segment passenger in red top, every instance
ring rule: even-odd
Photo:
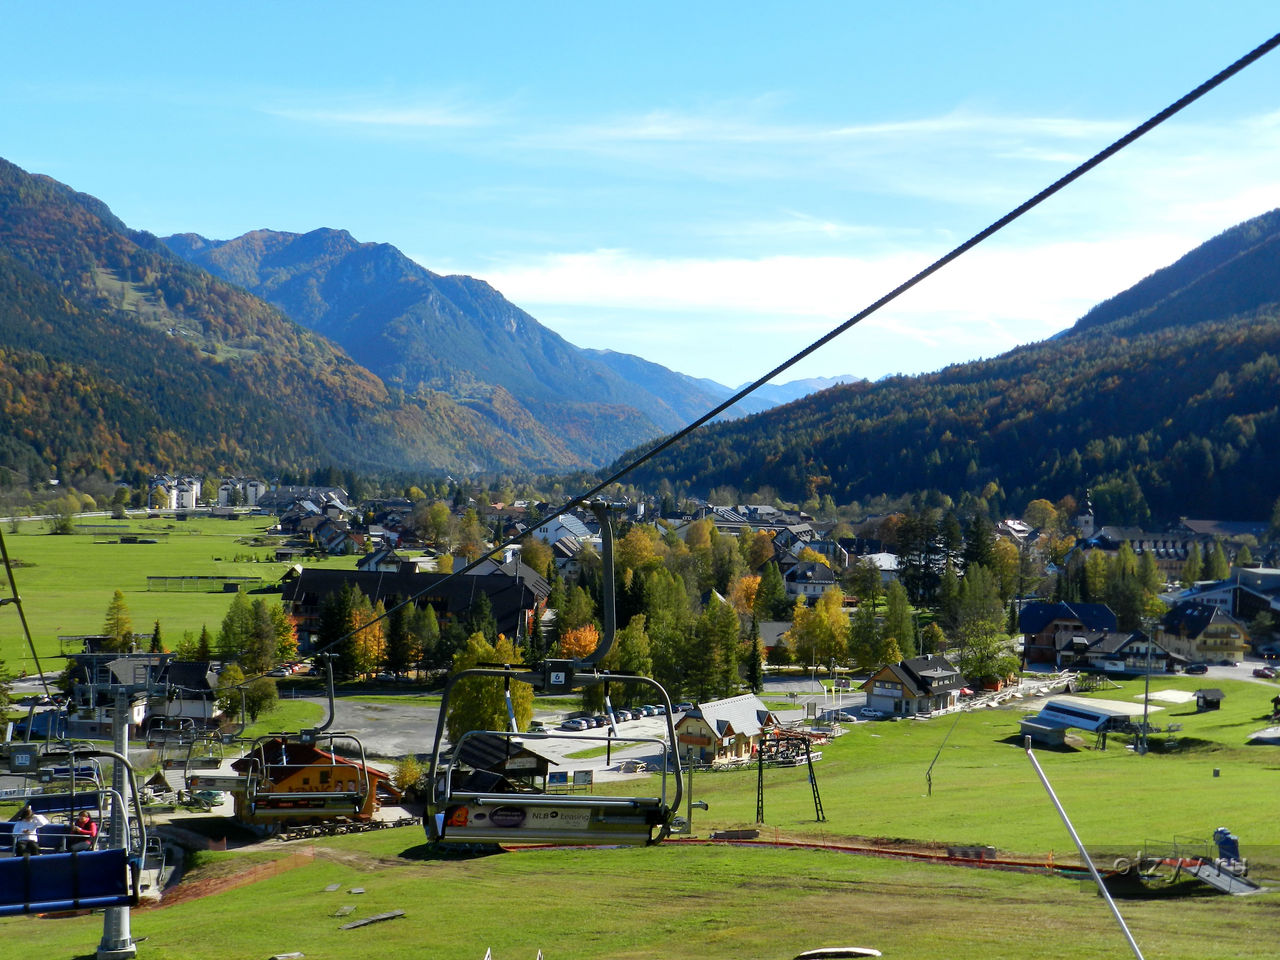
[[[71,826],[72,833],[76,835],[78,839],[68,848],[73,852],[88,850],[92,849],[96,841],[99,828],[97,823],[87,811],[81,811]]]

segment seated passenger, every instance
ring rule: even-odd
[[[48,819],[41,815],[34,813],[30,806],[25,806],[16,817],[14,852],[15,856],[24,856],[39,855],[38,828],[49,823]]]
[[[98,835],[99,826],[88,811],[81,811],[71,825],[71,830],[77,839],[67,848],[72,852],[78,852],[93,849]]]

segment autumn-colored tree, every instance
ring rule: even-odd
[[[548,576],[553,560],[553,555],[550,545],[535,536],[527,536],[520,541],[522,562],[544,577]]]
[[[620,571],[644,571],[657,562],[656,544],[658,537],[656,528],[648,526],[635,525],[616,543],[615,556],[615,566]]]
[[[740,577],[730,586],[729,599],[730,603],[738,614],[744,617],[751,616],[755,608],[756,600],[761,580],[761,576],[754,574],[749,574]]]
[[[405,793],[415,788],[427,772],[427,768],[412,754],[408,754],[397,761],[392,777],[392,782],[399,791]]]
[[[919,653],[925,654],[939,653],[946,649],[947,643],[945,634],[941,627],[935,622],[930,622],[921,631]]]
[[[758,531],[751,535],[745,558],[748,568],[753,571],[759,571],[765,564],[774,559],[775,554],[773,540],[773,534],[765,531]]]
[[[809,562],[818,563],[830,568],[830,562],[828,558],[810,547],[805,546],[798,555],[798,559],[803,562]]]
[[[850,620],[843,608],[843,593],[835,586],[826,590],[813,607],[808,607],[801,598],[797,599],[793,614],[793,624],[786,634],[798,662],[813,664],[826,664],[833,658],[838,661],[843,661],[847,655],[850,632]]]
[[[996,580],[1001,599],[1006,602],[1018,591],[1019,580],[1021,572],[1021,557],[1017,546],[1007,539],[998,538],[993,545],[991,553],[991,568]]]
[[[686,528],[684,542],[691,552],[710,549],[710,542],[711,532],[714,528],[714,523],[710,517],[705,517],[693,522]]]
[[[381,600],[374,606],[362,592],[353,607],[351,626],[354,644],[354,664],[357,674],[369,674],[375,672],[385,659],[385,609]]]
[[[1047,533],[1057,531],[1059,515],[1057,510],[1050,501],[1043,499],[1036,499],[1029,502],[1023,514],[1023,520],[1032,527]]]
[[[561,655],[568,658],[583,659],[598,647],[600,638],[595,625],[589,623],[581,626],[570,628],[562,632],[559,643]]]
[[[486,532],[475,508],[468,508],[459,527],[459,539],[457,550],[469,563],[478,559],[487,547]]]

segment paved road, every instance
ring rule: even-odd
[[[335,701],[335,717],[330,729],[351,734],[359,738],[369,756],[396,758],[407,755],[428,757],[432,751],[439,711],[436,707],[409,702],[406,695],[406,704],[371,702],[339,697]],[[327,713],[328,697],[308,697],[308,701],[318,705]]]

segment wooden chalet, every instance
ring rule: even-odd
[[[677,741],[683,754],[704,763],[716,765],[749,761],[757,750],[762,735],[769,729],[778,725],[777,717],[753,693],[740,696],[699,704],[695,710],[686,712],[676,727]]]

